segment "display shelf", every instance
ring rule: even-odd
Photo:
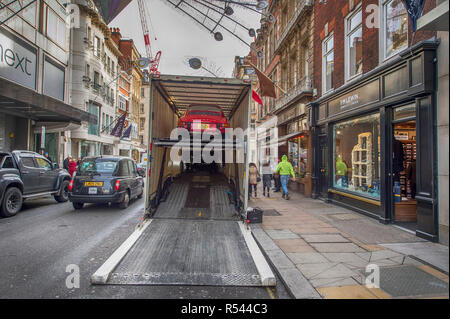
[[[358,144],[353,147],[352,154],[352,183],[355,188],[357,187],[370,186],[372,185],[372,135],[370,132],[358,134]]]

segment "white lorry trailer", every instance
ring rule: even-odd
[[[275,278],[245,222],[245,216],[248,204],[248,168],[247,145],[250,123],[251,83],[244,80],[166,75],[162,75],[150,82],[150,108],[149,139],[144,220],[136,230],[92,276],[91,280],[93,284],[168,285],[246,286],[275,286]],[[231,137],[219,143],[208,141],[198,142],[180,140],[173,132],[187,107],[192,104],[213,104],[221,107],[232,128],[245,133],[242,137]],[[186,170],[186,163],[174,158],[174,148],[181,145],[191,151],[211,146],[216,150],[226,150],[234,156],[231,162],[218,165],[218,169],[213,172],[201,170]]]

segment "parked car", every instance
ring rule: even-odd
[[[75,209],[82,209],[85,203],[107,203],[118,204],[123,209],[127,208],[131,199],[142,197],[144,192],[144,179],[138,172],[136,162],[130,158],[115,156],[98,156],[84,158],[81,162],[74,176],[69,185],[69,199],[72,203]]]
[[[138,165],[137,163],[138,174],[143,177],[145,177],[146,171],[146,163],[139,163]]]
[[[195,104],[188,107],[184,116],[180,118],[178,123],[178,127],[187,129],[190,133],[197,132],[216,132],[217,129],[224,135],[226,128],[230,128],[229,123],[222,110],[220,106],[216,105],[209,105]],[[194,122],[202,122],[197,124]]]
[[[47,159],[38,153],[27,151],[0,152],[0,215],[4,217],[10,217],[16,215],[22,208],[23,201],[27,199],[53,195],[57,202],[68,202],[68,188],[70,181],[70,176],[66,170],[58,168],[57,164],[53,164]]]

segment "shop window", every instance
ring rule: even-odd
[[[361,7],[357,12],[351,15],[346,21],[346,44],[345,48],[346,52],[346,77],[348,80],[362,73],[362,12]]]
[[[333,183],[334,188],[350,191],[378,199],[380,198],[380,123],[379,114],[375,114],[368,116],[359,118],[335,124],[333,127],[334,141],[334,164]]]
[[[395,121],[402,120],[410,118],[415,118],[416,116],[416,104],[414,103],[408,105],[400,107],[394,109],[394,119]]]
[[[296,177],[304,178],[307,173],[307,159],[308,155],[307,146],[308,142],[306,136],[298,137],[288,140],[288,158],[292,165],[293,166]]]
[[[382,9],[383,25],[382,23],[383,32],[379,32],[383,37],[382,46],[384,59],[389,58],[408,47],[408,16],[402,0],[388,0],[383,3]]]

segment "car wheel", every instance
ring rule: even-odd
[[[61,185],[60,191],[60,195],[54,196],[55,200],[60,203],[67,202],[69,198],[68,199],[69,185],[69,181],[65,180]]]
[[[13,187],[7,189],[5,193],[3,201],[1,205],[0,214],[1,216],[6,217],[10,217],[14,216],[21,210],[23,202],[22,192],[18,189],[19,188]]]
[[[84,204],[85,203],[79,203],[73,202],[75,203],[72,203],[75,210],[81,210],[83,208]]]
[[[119,204],[119,206],[121,209],[125,209],[127,208],[129,204],[130,198],[128,191],[126,192],[125,192],[123,201]]]

